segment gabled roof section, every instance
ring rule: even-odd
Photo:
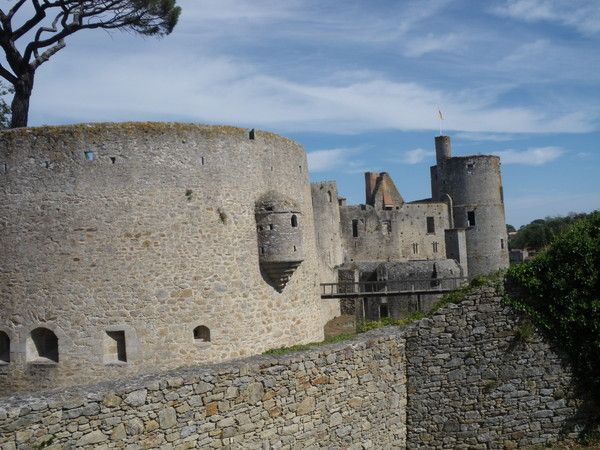
[[[373,197],[374,202],[373,206],[379,209],[389,209],[399,207],[405,203],[403,199],[390,176],[386,173],[382,171],[377,179]]]

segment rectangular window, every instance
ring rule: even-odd
[[[504,249],[504,239],[501,239],[500,241],[501,245],[501,249]]]
[[[418,243],[414,243],[412,244],[413,254],[418,254]]]
[[[468,211],[467,214],[467,218],[468,226],[470,227],[474,227],[476,223],[475,222],[475,211]]]
[[[123,362],[127,362],[125,331],[120,330],[118,331],[107,331],[105,339],[105,361],[108,363]]]
[[[352,222],[352,232],[354,238],[358,237],[358,221],[357,219],[353,219]]]
[[[432,244],[433,252],[436,253],[438,252],[438,242],[433,242]]]
[[[434,217],[428,217],[426,218],[427,226],[427,233],[430,234],[434,234],[435,232],[435,224]]]

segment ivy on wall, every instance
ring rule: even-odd
[[[534,258],[521,264],[513,266],[507,272],[508,291],[507,302],[513,307],[529,316],[535,325],[550,338],[553,343],[568,356],[575,376],[588,397],[600,405],[600,211],[597,211],[576,222],[559,235],[554,242]]]

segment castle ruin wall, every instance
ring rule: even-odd
[[[298,144],[274,134],[258,131],[251,140],[246,130],[231,127],[146,123],[124,123],[19,129],[0,132],[0,162],[6,169],[0,176],[0,327],[10,338],[10,363],[0,365],[0,395],[22,389],[36,389],[85,383],[247,356],[275,347],[322,340],[323,336],[318,280],[318,264],[313,226],[302,227],[303,260],[280,294],[264,280],[259,265],[255,203],[265,192],[276,191],[296,202],[304,224],[313,223],[311,196],[305,151]],[[51,346],[58,341],[58,353],[54,355]]]

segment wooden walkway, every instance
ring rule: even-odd
[[[465,278],[441,278],[439,279],[418,279],[407,281],[384,280],[378,281],[326,283],[321,283],[321,299],[377,297],[404,296],[426,294],[434,294],[450,292],[455,290],[468,280]]]

